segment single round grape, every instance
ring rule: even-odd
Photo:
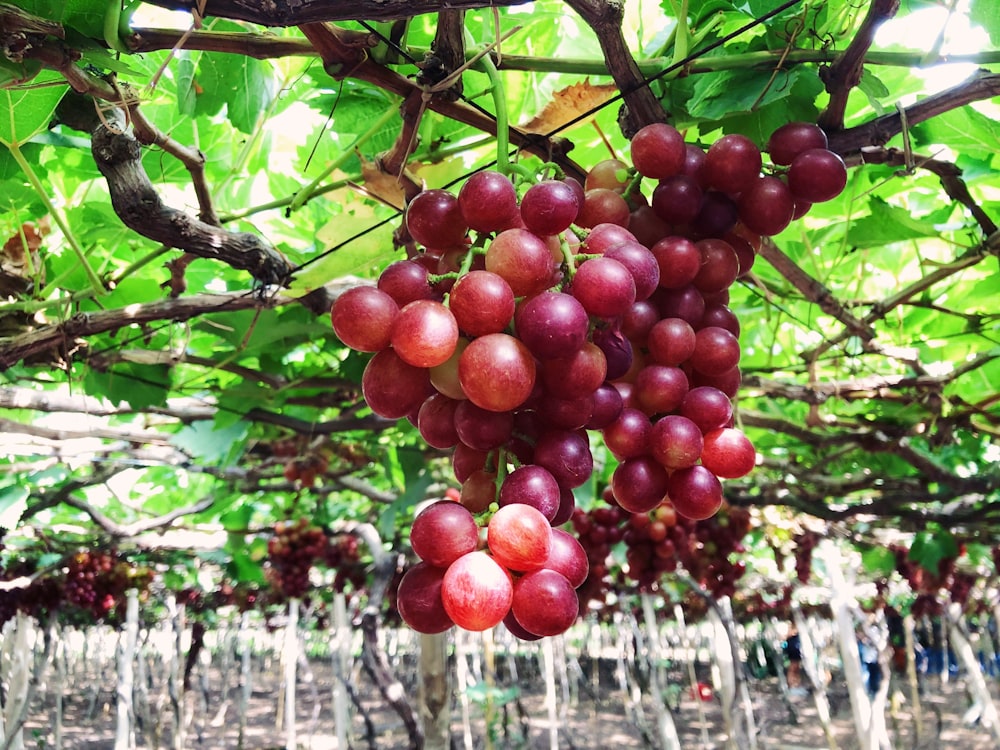
[[[495,472],[490,472],[483,469],[471,471],[468,477],[462,484],[460,495],[460,503],[474,514],[484,513],[496,500],[496,482],[497,476]]]
[[[636,288],[633,276],[623,264],[611,258],[599,257],[584,261],[577,269],[570,288],[572,295],[578,299],[589,314],[596,317],[613,318],[624,314],[636,299]]]
[[[571,489],[582,485],[590,476],[593,470],[593,457],[587,439],[577,431],[549,430],[540,435],[535,445],[534,462],[545,468],[554,476],[561,487]]]
[[[471,401],[482,408],[492,411],[510,411],[524,403],[530,395],[535,384],[536,371],[534,358],[522,342],[506,333],[494,333],[472,340],[459,358],[459,378],[462,389]]]
[[[551,286],[556,263],[548,246],[541,238],[526,229],[515,228],[503,231],[495,237],[487,250],[485,264],[486,270],[497,274],[505,279],[516,297],[520,297],[535,294]]]
[[[772,133],[768,141],[766,149],[769,153],[773,164],[785,166],[791,164],[795,157],[804,151],[816,148],[826,149],[828,145],[828,140],[824,131],[817,124],[802,122],[792,122],[781,126]]]
[[[659,505],[667,493],[668,475],[663,466],[650,456],[639,456],[627,459],[618,466],[612,475],[611,484],[615,499],[622,508],[633,513],[646,513]]]
[[[681,288],[693,282],[701,267],[702,255],[695,243],[686,238],[678,236],[668,236],[655,244],[650,250],[660,266],[660,276],[659,285],[664,288],[672,289]]]
[[[706,304],[705,311],[699,323],[699,328],[703,328],[712,326],[722,328],[728,331],[738,338],[741,330],[740,324],[738,319],[734,312],[725,304],[716,303],[714,304]]]
[[[623,321],[622,332],[611,326],[594,329],[592,336],[592,342],[604,353],[606,364],[605,379],[614,380],[624,376],[630,369],[634,360],[634,348],[630,339],[624,336],[625,324]],[[643,302],[632,306],[630,311],[638,305],[647,303]]]
[[[550,472],[538,465],[530,464],[520,466],[505,477],[499,492],[498,502],[501,507],[514,503],[522,503],[537,509],[550,523],[560,506],[560,486]]]
[[[570,520],[576,508],[575,500],[575,496],[571,489],[566,487],[560,486],[560,506],[551,522],[553,527],[559,526]]]
[[[450,292],[448,301],[449,307],[460,329],[469,335],[474,337],[503,331],[513,318],[515,307],[515,296],[508,283],[499,275],[483,270],[474,270],[459,278]]]
[[[492,411],[481,408],[468,399],[457,403],[454,415],[454,425],[459,440],[470,447],[479,450],[490,450],[500,447],[510,439],[513,431],[513,414],[508,411]]]
[[[680,515],[691,520],[703,520],[714,516],[721,507],[723,499],[722,487],[718,477],[702,465],[696,465],[675,471],[669,477],[667,491],[675,511]]]
[[[641,175],[654,179],[663,179],[677,174],[683,169],[686,156],[686,148],[683,137],[679,131],[671,125],[663,123],[651,123],[639,129],[631,139],[630,152],[634,167]]]
[[[751,442],[742,431],[734,428],[723,428],[707,433],[704,437],[704,447],[701,458],[702,465],[720,477],[733,479],[745,476],[754,468],[756,461],[756,453]]]
[[[400,308],[413,301],[423,299],[433,299],[437,295],[428,280],[428,271],[425,266],[412,260],[400,260],[392,263],[383,270],[377,281],[377,287],[392,297]]]
[[[696,288],[705,293],[717,292],[727,288],[734,283],[739,273],[739,259],[731,245],[723,240],[714,238],[702,239],[696,243],[702,258],[701,268],[692,283]]]
[[[770,236],[777,235],[791,223],[794,212],[794,200],[791,190],[781,179],[773,176],[764,176],[759,178],[741,194],[737,202],[739,218],[743,225],[757,233]]]
[[[457,341],[455,350],[450,358],[443,363],[429,369],[430,380],[434,388],[440,393],[456,400],[465,400],[467,397],[461,387],[458,372],[458,365],[461,355],[470,343],[468,339],[460,337]]]
[[[590,254],[603,254],[616,247],[627,244],[637,242],[635,235],[628,229],[620,225],[604,223],[592,227],[581,245],[581,250]]]
[[[552,636],[565,632],[577,619],[580,606],[575,589],[565,576],[553,570],[541,569],[524,575],[515,583],[511,611],[516,621],[526,630],[539,636]]]
[[[541,369],[542,382],[548,391],[567,399],[574,399],[592,395],[607,378],[607,360],[601,349],[595,344],[588,342],[571,356],[544,360]]]
[[[658,321],[650,330],[647,339],[647,346],[650,357],[657,364],[677,367],[690,358],[694,351],[696,342],[696,334],[694,328],[685,320],[678,318],[665,318]]]
[[[619,245],[606,251],[604,257],[616,260],[626,267],[632,275],[635,285],[635,300],[646,300],[657,288],[659,283],[660,269],[657,260],[650,250],[637,242]]]
[[[697,371],[707,375],[719,375],[737,366],[740,355],[740,346],[737,338],[728,330],[714,326],[710,326],[697,331],[695,349],[690,359],[691,366]]]
[[[722,239],[731,245],[736,253],[739,260],[739,271],[738,278],[742,278],[748,274],[754,264],[761,242],[761,236],[743,227],[737,226],[734,231],[725,234]]]
[[[489,629],[500,623],[510,608],[513,595],[513,587],[510,574],[484,551],[474,551],[456,560],[447,570],[443,578],[441,588],[441,598],[445,610],[456,625],[470,631],[481,631]]]
[[[429,368],[443,364],[452,356],[457,345],[459,331],[457,323],[449,308],[439,302],[432,300],[416,300],[403,307],[396,318],[392,330],[392,345],[397,354],[406,362],[417,367]]]
[[[640,205],[632,208],[628,226],[631,233],[635,236],[637,241],[645,247],[650,248],[657,242],[671,233],[671,225],[659,217],[649,205]]]
[[[442,500],[427,506],[414,518],[410,534],[410,544],[415,554],[424,561],[437,567],[445,568],[461,556],[477,549],[479,537],[479,528],[471,512],[461,504],[448,500]]]
[[[498,563],[513,571],[524,572],[541,569],[551,550],[552,530],[548,520],[537,508],[521,503],[513,503],[501,507],[491,516],[487,529],[487,542],[490,552]]]
[[[742,382],[742,375],[739,367],[735,367],[718,375],[709,376],[696,372],[692,372],[691,383],[693,387],[710,386],[722,391],[728,398],[732,399],[736,397]]]
[[[534,184],[527,190],[522,198],[520,206],[521,217],[527,229],[539,235],[556,235],[566,230],[575,221],[581,205],[572,187],[562,181],[549,179]]]
[[[502,621],[504,626],[512,636],[520,640],[530,642],[539,640],[543,637],[530,632],[521,625],[514,616],[513,611],[509,611]]]
[[[550,553],[545,562],[544,569],[554,570],[564,575],[574,588],[578,588],[586,580],[589,569],[589,563],[586,551],[576,537],[561,529],[553,528]]]
[[[615,421],[620,415],[624,407],[620,393],[614,386],[606,383],[601,386],[593,393],[593,409],[591,417],[584,427],[589,430],[602,430]]]
[[[459,191],[457,198],[463,217],[470,228],[480,232],[498,232],[516,225],[518,211],[517,196],[514,186],[508,177],[496,171],[486,170],[474,173],[463,185]]]
[[[635,395],[641,409],[648,415],[669,414],[679,409],[689,389],[688,378],[681,368],[650,364],[641,369],[635,381]]]
[[[406,209],[405,220],[407,231],[416,242],[425,246],[438,248],[458,245],[464,243],[468,228],[457,197],[446,190],[430,189],[421,192],[410,201]]]
[[[590,170],[585,179],[584,187],[585,191],[596,189],[607,189],[621,193],[628,184],[630,176],[628,164],[616,158],[609,158],[596,163]]]
[[[428,371],[424,368],[416,367],[405,362],[391,349],[385,349],[374,355],[367,365],[362,376],[362,392],[366,402],[373,412],[383,417],[391,419],[399,419],[414,413],[433,392]]]
[[[336,298],[331,308],[331,324],[338,338],[347,346],[357,351],[368,352],[377,352],[389,346],[391,339],[391,327],[399,312],[399,307],[390,295],[376,287],[366,286],[358,286],[347,290]]]
[[[727,395],[720,390],[710,386],[699,386],[689,390],[681,406],[680,414],[692,420],[701,430],[703,434],[719,428],[728,426],[733,414],[732,403]]]
[[[677,289],[662,290],[657,296],[657,301],[662,318],[680,318],[696,329],[704,313],[706,304],[702,293],[691,284]]]
[[[621,460],[646,454],[649,449],[649,437],[652,426],[646,413],[636,408],[623,408],[617,419],[604,428],[602,433],[605,444],[609,451],[617,458]]]
[[[704,196],[702,188],[695,178],[685,175],[679,174],[663,180],[654,188],[651,198],[651,208],[656,215],[669,224],[674,225],[684,225],[694,221],[701,209]]]
[[[452,455],[452,465],[454,474],[457,481],[462,485],[476,471],[483,470],[489,457],[489,452],[475,449],[458,442]]]
[[[796,201],[805,201],[812,203],[828,201],[840,194],[846,185],[847,177],[846,167],[840,156],[826,149],[811,149],[798,154],[789,167],[787,176],[789,188]]]
[[[569,356],[580,350],[586,340],[590,322],[585,308],[574,296],[560,292],[543,292],[526,300],[517,311],[515,323],[518,337],[537,358],[544,359]]]
[[[588,424],[593,416],[594,406],[594,400],[593,393],[582,397],[565,399],[549,395],[543,399],[537,407],[537,413],[547,424],[560,429],[576,429],[581,428]]]
[[[653,423],[649,438],[650,454],[669,471],[686,468],[697,463],[702,454],[704,440],[700,428],[688,418],[680,415],[668,415]]]
[[[407,625],[417,632],[428,634],[442,633],[452,627],[454,623],[445,610],[442,600],[441,592],[445,569],[422,562],[408,569],[401,579],[397,588],[396,606],[400,616]]]
[[[733,229],[737,222],[739,217],[738,207],[732,197],[727,194],[714,190],[707,190],[704,194],[702,204],[698,214],[690,225],[692,231],[703,237],[718,237]]]
[[[636,301],[622,317],[620,334],[630,341],[632,345],[641,348],[647,345],[649,334],[653,327],[660,319],[658,306],[650,299]],[[614,379],[618,376],[610,376],[609,379]]]
[[[426,443],[432,447],[444,450],[455,446],[459,441],[459,437],[455,427],[454,417],[458,405],[462,402],[450,398],[440,393],[434,393],[424,401],[418,412],[417,423],[418,430]]]
[[[727,134],[715,141],[707,150],[705,162],[701,169],[702,174],[709,185],[718,190],[734,195],[748,188],[758,177],[762,163],[759,148],[748,138],[740,134]]]
[[[630,218],[630,209],[626,201],[618,191],[604,188],[595,188],[586,190],[584,201],[576,219],[578,225],[585,228],[591,228],[603,223],[613,223],[627,228]]]

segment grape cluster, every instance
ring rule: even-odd
[[[807,584],[811,578],[813,552],[820,539],[819,533],[813,531],[805,531],[795,535],[793,539],[794,547],[794,561],[797,580],[803,584]]]
[[[538,509],[524,502],[512,502],[491,512],[483,530],[467,506],[443,499],[425,508],[414,520],[410,537],[412,548],[421,561],[407,571],[398,585],[396,603],[401,618],[415,630],[426,633],[442,632],[455,624],[467,630],[482,631],[503,622],[513,635],[528,641],[565,632],[578,617],[579,601],[576,590],[588,576],[588,557],[579,541],[565,531],[552,527],[549,519]],[[485,532],[485,548],[480,544],[481,532]]]
[[[105,620],[117,612],[124,600],[124,591],[137,586],[141,588],[148,583],[148,572],[135,571],[130,564],[115,553],[96,550],[86,550],[75,554],[70,560],[66,568],[63,594],[67,603],[89,613],[98,621]]]
[[[274,525],[273,534],[268,540],[268,564],[267,573],[274,587],[284,596],[290,598],[301,598],[310,587],[310,572],[317,559],[324,555],[327,547],[327,537],[322,529],[312,525],[306,518],[300,518],[294,522],[279,522]]]
[[[668,500],[677,514],[693,521],[711,518],[723,504],[721,479],[746,476],[757,458],[749,439],[732,425],[732,402],[740,383],[739,323],[727,303],[729,287],[749,272],[762,236],[778,233],[814,202],[831,199],[846,183],[846,169],[818,127],[799,123],[778,129],[769,144],[774,173],[763,177],[761,150],[743,135],[724,135],[707,149],[685,143],[677,129],[662,123],[642,128],[631,141],[632,166],[614,158],[595,164],[582,185],[574,179],[542,179],[521,192],[507,176],[493,171],[476,172],[455,194],[436,189],[420,192],[407,206],[405,228],[412,241],[410,258],[389,264],[374,285],[348,289],[331,307],[331,323],[339,339],[352,349],[373,354],[362,375],[363,396],[374,413],[390,419],[408,418],[431,447],[453,451],[453,471],[461,486],[460,503],[473,515],[513,505],[533,508],[554,528],[572,518],[574,489],[588,480],[594,464],[587,431],[599,433],[618,464],[610,481],[616,504],[630,513],[647,513]],[[642,192],[642,180],[657,182],[648,199]]]
[[[302,487],[311,487],[329,469],[329,458],[325,453],[302,445],[302,440],[288,439],[274,441],[271,447],[273,457],[284,460],[283,473],[286,480]]]
[[[365,567],[361,561],[359,546],[357,538],[349,534],[339,534],[330,537],[321,557],[322,564],[335,572],[332,588],[338,592],[344,592],[348,583],[356,591],[363,589],[366,582]]]

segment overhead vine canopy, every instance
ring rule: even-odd
[[[880,520],[914,530],[933,522],[991,541],[1000,527],[1000,232],[1000,18],[991,0],[940,4],[915,0],[852,2],[542,0],[538,2],[403,1],[242,3],[228,0],[158,0],[121,7],[106,0],[25,0],[0,6],[0,233],[0,408],[0,527],[63,525],[133,539],[187,517],[241,531],[300,510],[328,519],[379,516],[385,528],[442,477],[410,424],[373,417],[360,396],[363,358],[337,341],[327,317],[333,298],[414,250],[401,221],[404,204],[424,187],[451,187],[498,159],[498,142],[531,170],[546,162],[581,178],[599,160],[628,153],[628,137],[644,124],[667,120],[697,144],[737,131],[763,146],[773,129],[792,120],[818,121],[850,168],[846,191],[762,246],[752,272],[732,293],[730,305],[742,322],[742,383],[737,418],[757,447],[760,466],[747,478],[725,486],[730,503],[787,506],[827,520]],[[287,478],[290,463],[319,474],[312,488]],[[235,535],[228,540],[233,556],[246,555]]]

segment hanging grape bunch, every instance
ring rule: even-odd
[[[352,288],[337,299],[330,314],[335,332],[349,348],[374,354],[363,373],[362,390],[369,407],[384,418],[408,418],[431,447],[453,450],[453,470],[461,488],[460,501],[434,504],[415,519],[411,544],[422,561],[400,583],[399,612],[414,629],[435,633],[453,625],[480,631],[504,621],[514,633],[531,638],[563,632],[577,618],[576,589],[586,578],[587,554],[575,538],[556,529],[574,514],[573,489],[585,483],[594,469],[589,434],[599,434],[618,463],[610,483],[615,504],[631,513],[648,513],[667,499],[680,516],[694,521],[713,517],[724,501],[720,478],[741,478],[753,468],[756,454],[749,440],[732,425],[732,401],[740,384],[738,322],[728,305],[728,288],[750,270],[762,235],[777,234],[814,203],[835,197],[846,184],[846,168],[817,126],[797,123],[776,130],[768,146],[775,173],[763,176],[760,149],[743,135],[724,135],[706,150],[686,143],[676,128],[660,123],[642,128],[631,141],[633,167],[613,158],[594,166],[582,187],[576,180],[543,179],[520,192],[505,174],[489,171],[474,174],[458,191],[424,190],[406,208],[406,230],[423,250],[386,268],[374,286]],[[642,193],[643,181],[656,182],[648,199]]]

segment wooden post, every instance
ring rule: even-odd
[[[345,594],[338,592],[334,596],[333,605],[334,637],[331,646],[331,656],[333,663],[333,679],[332,694],[334,719],[338,750],[346,750],[349,746],[350,725],[348,684],[351,653],[352,629],[347,614]]]
[[[447,661],[448,632],[434,634],[420,634],[419,639],[419,663],[418,710],[423,727],[425,739],[424,750],[450,750],[451,682]],[[338,747],[347,747],[339,744],[338,739]]]
[[[298,639],[299,598],[293,597],[288,600],[288,614],[283,643],[284,689],[285,700],[284,705],[284,716],[286,740],[285,745],[286,750],[296,750],[297,746],[296,729],[296,687],[298,650],[299,646]]]
[[[641,602],[648,645],[648,652],[654,713],[656,717],[657,735],[662,746],[668,750],[680,750],[680,742],[669,706],[665,704],[661,667],[663,656],[662,638],[657,623],[651,595],[644,592],[641,596]]]
[[[990,730],[1000,747],[1000,717],[991,696],[980,665],[971,647],[960,604],[950,603],[947,612],[947,620],[949,636],[957,656],[965,670],[968,683],[978,705],[983,726]]]

